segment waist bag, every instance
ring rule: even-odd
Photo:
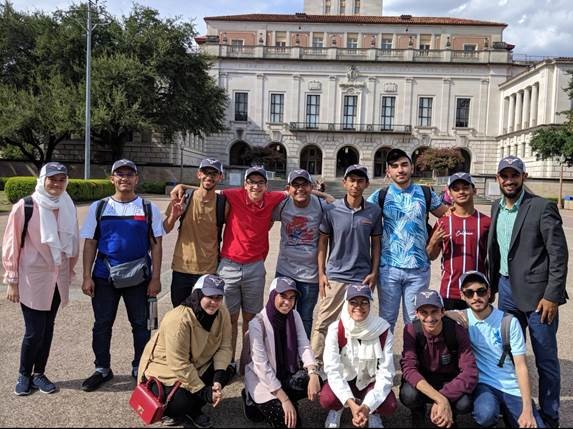
[[[109,279],[115,288],[120,289],[139,285],[150,279],[150,272],[147,261],[147,256],[143,256],[143,257],[130,261],[113,266],[110,265],[108,259],[104,258],[105,263],[109,271]]]

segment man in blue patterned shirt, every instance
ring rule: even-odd
[[[429,287],[430,275],[430,263],[426,250],[428,235],[426,225],[427,213],[431,212],[437,217],[441,217],[448,209],[431,189],[412,183],[413,164],[409,156],[401,149],[392,149],[387,156],[387,176],[393,181],[386,190],[378,190],[369,197],[368,201],[380,205],[383,210],[383,227],[382,250],[380,262],[380,285],[379,302],[380,316],[389,322],[393,329],[398,316],[401,298],[403,301],[403,310],[404,324],[409,323],[415,318],[414,298],[418,292]],[[426,207],[428,199],[431,207]]]

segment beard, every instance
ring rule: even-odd
[[[515,198],[520,195],[523,189],[523,184],[513,190],[515,191],[509,192],[505,191],[503,187],[500,187],[501,193],[506,197],[511,199]]]

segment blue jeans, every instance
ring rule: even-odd
[[[380,270],[378,295],[379,301],[379,311],[382,318],[389,322],[393,331],[398,316],[400,305],[401,298],[402,300],[404,324],[410,323],[415,317],[414,299],[417,293],[422,290],[428,289],[430,278],[430,267],[415,269],[405,269],[389,266],[382,266]]]
[[[558,326],[558,315],[551,324],[541,322],[541,314],[534,311],[524,312],[519,310],[512,299],[510,279],[501,275],[499,283],[499,299],[498,303],[499,309],[512,314],[518,319],[525,335],[528,326],[539,377],[539,394],[538,398],[543,418],[555,422],[559,421],[560,397],[560,367],[556,337]]]
[[[113,326],[121,297],[123,297],[128,317],[132,330],[134,345],[134,358],[132,362],[132,368],[139,367],[139,361],[144,348],[150,337],[150,332],[147,327],[148,310],[147,299],[147,282],[131,287],[116,289],[107,279],[94,278],[95,286],[95,292],[91,302],[95,319],[93,329],[92,347],[95,355],[95,368],[110,368],[110,347]]]
[[[309,283],[297,281],[293,279],[295,282],[300,295],[297,301],[296,309],[301,317],[307,337],[310,339],[312,330],[313,318],[314,309],[318,300],[319,290],[319,283]],[[276,272],[275,277],[283,277],[282,273]]]
[[[478,383],[473,393],[473,418],[480,427],[495,427],[500,411],[511,427],[519,427],[517,422],[522,410],[522,397],[510,395],[483,383]],[[537,423],[537,428],[546,428],[545,424],[539,413],[535,404],[532,404],[534,417]]]

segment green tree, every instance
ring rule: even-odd
[[[456,167],[464,161],[464,159],[459,149],[451,148],[428,148],[416,159],[416,166],[421,170],[429,170],[441,172],[448,174],[449,170]]]

